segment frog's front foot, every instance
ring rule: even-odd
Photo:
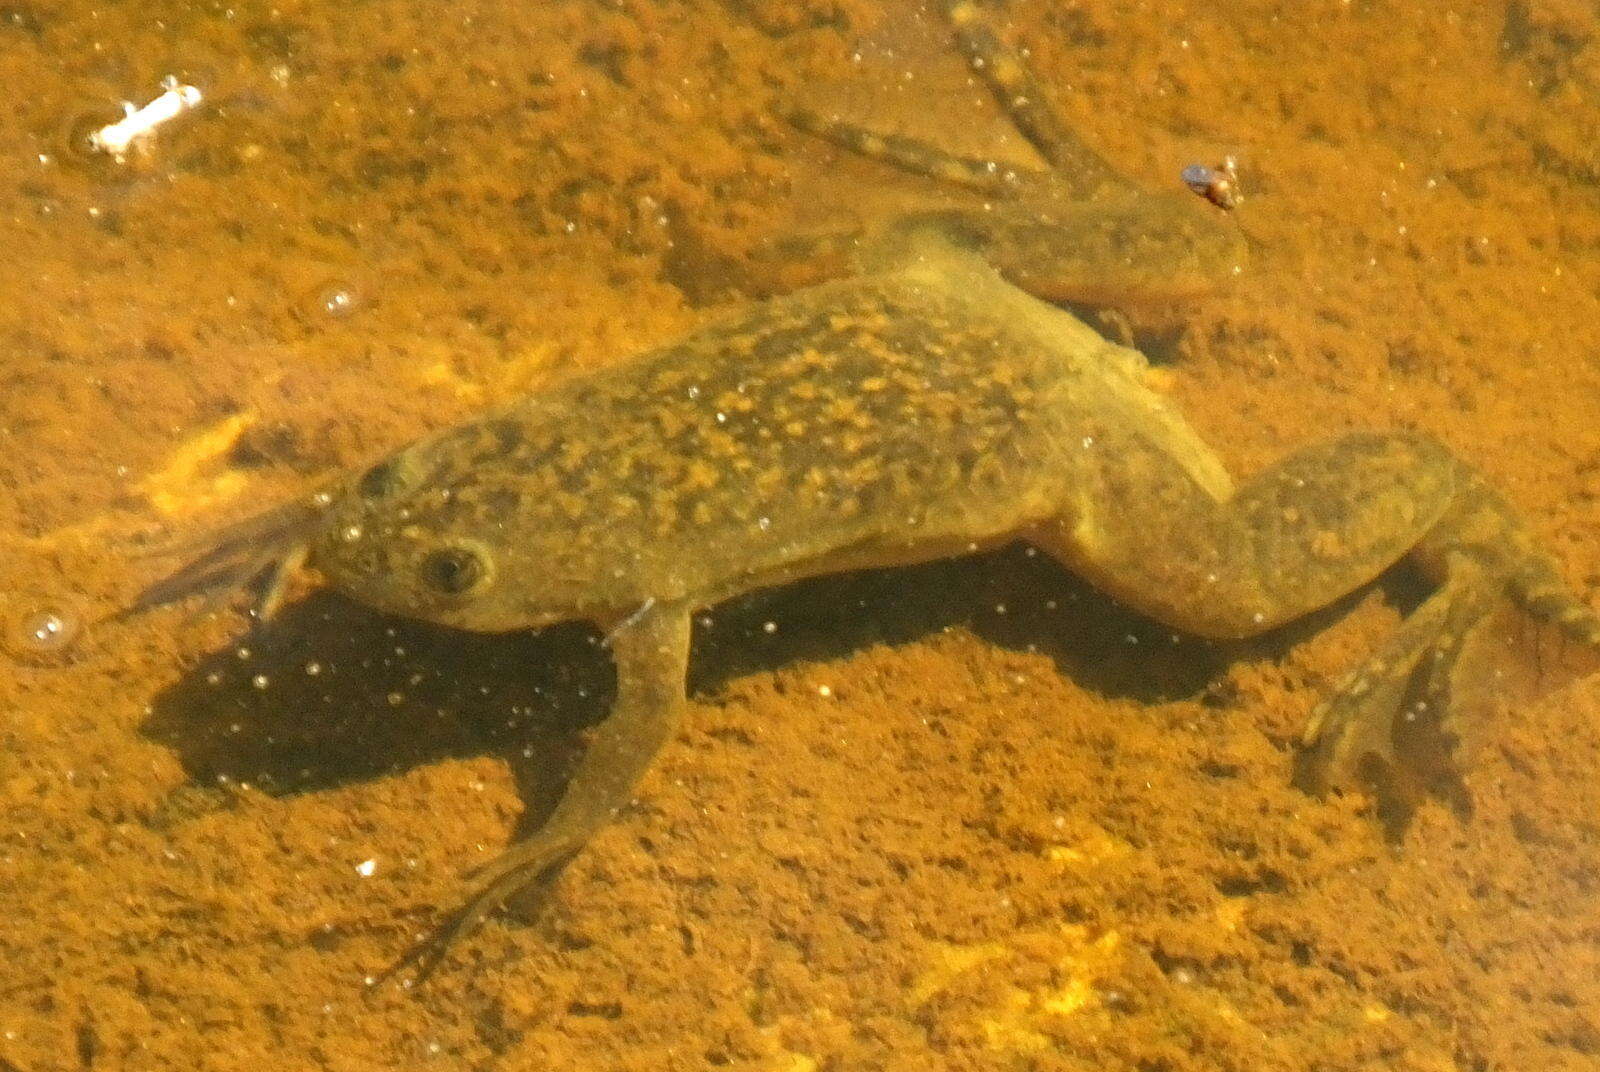
[[[471,934],[489,914],[519,894],[532,894],[536,902],[541,903],[564,868],[582,847],[585,839],[552,829],[548,823],[545,828],[506,852],[492,863],[480,876],[481,888],[431,934],[419,941],[399,960],[374,981],[374,986],[382,986],[394,980],[407,987],[421,984],[435,971],[456,941]]]

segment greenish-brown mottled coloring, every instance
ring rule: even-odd
[[[316,559],[332,577],[360,576],[363,599],[399,613],[426,613],[470,628],[513,628],[562,618],[622,616],[645,600],[695,597],[705,602],[805,573],[929,557],[1012,533],[1057,513],[1065,498],[1122,426],[1136,427],[1214,492],[1227,487],[1220,466],[1141,381],[1142,357],[1102,340],[1065,313],[1016,293],[979,262],[934,246],[908,257],[905,267],[870,279],[829,285],[756,307],[623,367],[556,385],[495,417],[441,433],[388,461],[335,510]],[[413,562],[454,541],[491,557],[495,580],[459,603],[429,587]]]
[[[1436,441],[1410,433],[1357,433],[1307,446],[1236,489],[1220,463],[1147,379],[1144,358],[1009,284],[979,258],[934,231],[907,243],[880,273],[771,300],[623,365],[552,386],[507,409],[415,443],[309,504],[275,511],[238,529],[142,602],[163,602],[309,548],[309,559],[337,589],[381,609],[472,630],[502,631],[580,618],[606,629],[618,672],[618,696],[547,826],[492,867],[487,886],[444,935],[460,933],[516,889],[547,879],[623,801],[673,729],[683,695],[692,613],[735,595],[807,575],[913,562],[1026,539],[1128,604],[1173,627],[1212,637],[1250,636],[1330,603],[1410,554],[1441,586],[1382,651],[1316,712],[1305,736],[1313,784],[1380,762],[1398,768],[1408,759],[1395,738],[1403,719],[1425,718],[1447,740],[1455,735],[1446,692],[1466,635],[1506,598],[1586,643],[1600,645],[1600,619],[1568,590],[1499,497]]]
[[[824,572],[907,563],[1026,538],[1129,605],[1173,626],[1212,638],[1252,635],[1321,607],[1359,586],[1408,553],[1441,582],[1474,570],[1484,582],[1443,588],[1445,601],[1457,609],[1503,593],[1585,641],[1600,638],[1594,615],[1568,592],[1499,498],[1437,442],[1411,433],[1357,433],[1307,447],[1236,490],[1221,464],[1147,380],[1141,355],[1106,341],[1068,313],[1021,293],[975,256],[933,232],[907,244],[884,272],[771,300],[616,369],[564,382],[496,415],[436,435],[379,464],[329,507],[311,557],[335,585],[377,607],[475,630],[504,630],[578,618],[612,629],[671,606],[682,614],[753,589]],[[1325,770],[1344,769],[1379,748],[1385,711],[1359,705],[1317,723]],[[470,577],[441,583],[440,563],[470,562]],[[1410,675],[1437,629],[1395,670]],[[1360,755],[1349,753],[1353,727],[1364,727]]]
[[[1410,433],[1365,432],[1310,444],[1238,488],[1179,413],[1147,385],[1145,359],[1029,293],[1086,266],[1127,265],[1123,279],[1153,278],[1176,263],[1100,200],[1067,228],[1055,209],[989,216],[922,214],[877,236],[859,274],[758,305],[639,358],[544,389],[507,409],[423,440],[313,498],[244,522],[137,602],[145,607],[240,580],[305,554],[337,589],[383,610],[473,630],[515,630],[576,618],[602,627],[617,667],[617,696],[548,822],[489,869],[483,888],[423,952],[425,972],[447,945],[518,889],[546,883],[624,801],[673,730],[683,701],[693,612],[739,594],[806,575],[919,561],[1025,539],[1133,607],[1175,628],[1210,637],[1250,636],[1333,602],[1409,554],[1440,585],[1389,644],[1317,709],[1305,734],[1308,781],[1318,785],[1370,765],[1404,768],[1412,723],[1456,737],[1447,690],[1467,636],[1507,599],[1585,643],[1600,647],[1600,618],[1571,592],[1498,495],[1436,441]],[[1100,164],[1023,87],[1031,77],[964,0],[949,9],[963,47],[1049,163],[1072,165],[1095,192],[1109,183]]]

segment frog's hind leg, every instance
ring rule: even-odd
[[[1089,196],[1107,188],[1125,189],[1129,184],[1098,154],[1088,147],[1070,128],[1022,57],[1002,41],[984,8],[974,0],[944,0],[944,10],[957,44],[973,69],[1018,130],[1057,173],[1063,185],[1080,196]]]
[[[885,163],[910,173],[997,196],[1010,196],[1020,187],[1042,181],[1043,173],[992,160],[957,155],[915,138],[879,132],[807,109],[794,108],[785,117],[797,129],[832,143],[863,157]]]
[[[1461,727],[1447,695],[1457,665],[1478,654],[1466,645],[1507,599],[1578,640],[1600,649],[1600,619],[1562,584],[1552,561],[1538,549],[1507,504],[1441,444],[1418,434],[1357,433],[1306,446],[1231,493],[1207,486],[1140,434],[1120,436],[1104,427],[1092,446],[1117,462],[1079,470],[1066,515],[1028,534],[1029,539],[1123,602],[1175,628],[1218,639],[1254,635],[1309,614],[1368,583],[1405,557],[1440,585],[1368,664],[1349,677],[1313,717],[1304,737],[1301,782],[1315,788],[1363,775],[1373,763],[1422,790],[1445,789],[1455,775],[1453,748]]]
[[[798,130],[841,147],[853,153],[938,182],[975,191],[996,198],[1010,198],[1048,179],[1046,173],[989,160],[953,154],[916,138],[879,132],[807,109],[794,108],[785,117]],[[741,288],[755,297],[790,292],[801,287],[861,271],[863,249],[877,249],[887,233],[880,227],[859,226],[849,228],[783,236],[763,242],[745,254],[749,270],[742,273]]]
[[[1002,41],[983,8],[970,0],[945,0],[944,11],[959,49],[1015,127],[1050,166],[1054,179],[1073,196],[1086,197],[1108,189],[1126,190],[1130,184],[1071,130],[1021,56]],[[1044,183],[1046,173],[990,159],[961,156],[911,137],[879,132],[803,108],[791,108],[785,116],[790,124],[802,131],[831,142],[861,156],[940,181],[999,196]]]

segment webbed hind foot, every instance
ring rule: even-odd
[[[1380,652],[1354,671],[1315,709],[1303,733],[1296,782],[1309,792],[1322,793],[1335,783],[1363,780],[1373,783],[1393,820],[1403,823],[1423,795],[1430,792],[1461,803],[1464,799],[1454,757],[1462,735],[1457,713],[1451,703],[1451,683],[1470,635],[1497,608],[1499,587],[1480,564],[1462,556],[1451,561],[1447,581],[1410,616]]]
[[[1464,734],[1463,715],[1451,689],[1473,635],[1509,603],[1582,645],[1600,651],[1600,617],[1565,587],[1549,557],[1537,551],[1505,503],[1474,475],[1468,475],[1455,506],[1416,550],[1423,566],[1443,575],[1443,585],[1412,614],[1380,652],[1352,674],[1314,712],[1303,734],[1296,781],[1309,791],[1322,792],[1334,783],[1363,778],[1374,783],[1392,826],[1403,825],[1424,794],[1431,793],[1465,806],[1466,800],[1456,756]]]

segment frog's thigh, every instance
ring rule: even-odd
[[[1459,467],[1437,443],[1410,435],[1361,433],[1310,445],[1250,480],[1230,500],[1213,499],[1181,465],[1133,440],[1100,478],[1101,488],[1072,511],[1073,517],[1040,528],[1028,538],[1119,600],[1173,627],[1216,639],[1254,635],[1318,609],[1367,583],[1416,546],[1447,509],[1457,484]]]

